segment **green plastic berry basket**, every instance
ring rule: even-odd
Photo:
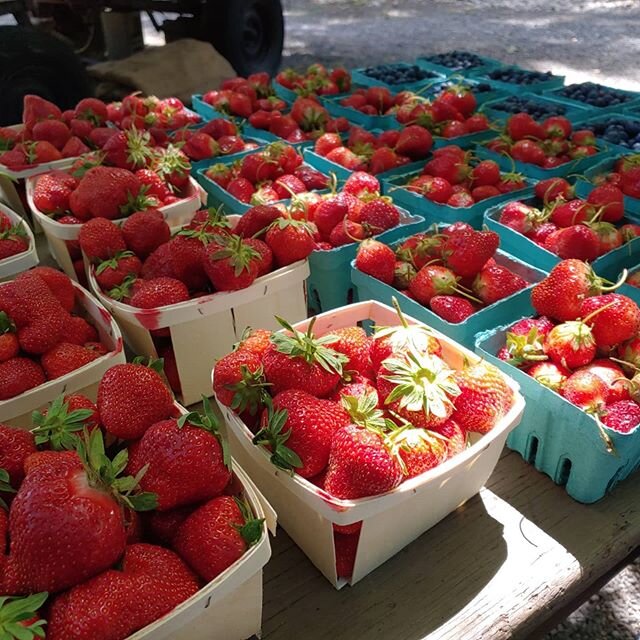
[[[418,91],[435,82],[442,81],[445,77],[443,74],[422,68],[426,71],[433,75],[412,83],[406,83],[390,84],[374,78],[365,73],[365,67],[351,70],[352,84],[369,87],[372,86],[383,86],[389,89],[393,92],[405,91]],[[400,61],[392,64],[406,68],[411,67],[414,63]]]
[[[590,112],[575,123],[577,127],[589,129],[595,125],[614,117],[640,124],[640,115],[634,116],[628,113],[616,112],[602,114]],[[599,144],[603,144],[608,146],[612,153],[625,153],[627,154],[636,153],[640,150],[634,150],[633,148],[620,143],[611,142],[601,137],[596,136]]]
[[[496,69],[488,71],[482,71],[468,74],[471,78],[484,80],[491,83],[497,88],[502,90],[507,93],[520,94],[524,92],[533,93],[541,93],[564,86],[565,76],[553,75],[547,80],[543,80],[530,84],[521,84],[502,81],[491,78],[489,74]],[[517,65],[502,65],[499,70],[526,70]]]
[[[520,93],[517,97],[537,104],[543,107],[549,106],[558,107],[564,112],[556,115],[564,116],[572,122],[580,120],[590,113],[590,109],[582,105],[568,105],[548,95],[541,95],[533,93]],[[491,100],[484,103],[481,110],[493,121],[503,124],[513,113],[495,108],[505,101],[510,96],[506,95],[494,100]]]
[[[592,116],[621,112],[622,110],[640,106],[640,93],[626,90],[614,89],[630,98],[625,103],[612,105],[604,107],[595,106],[585,102],[566,97],[561,94],[562,87],[557,87],[545,91],[543,95],[551,97],[564,104],[571,106],[576,106],[585,107],[590,110]]]
[[[478,66],[466,68],[454,67],[450,67],[430,61],[432,56],[424,56],[416,58],[416,64],[422,68],[439,73],[445,76],[457,75],[468,76],[471,74],[482,74],[487,73],[495,69],[505,67],[505,63],[490,57],[480,55],[476,53],[481,62]]]

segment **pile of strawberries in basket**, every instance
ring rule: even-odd
[[[2,628],[14,638],[44,637],[42,626],[46,623],[46,637],[51,640],[97,637],[121,640],[170,612],[242,557],[262,536],[262,521],[256,520],[231,469],[231,461],[208,402],[204,414],[181,415],[157,370],[135,363],[116,365],[106,372],[99,384],[96,404],[80,394],[59,397],[46,411],[34,413],[31,432],[0,424],[0,594],[12,596],[31,596],[20,601],[3,599]],[[106,449],[105,441],[117,442]]]
[[[596,185],[609,184],[613,185],[619,188],[625,196],[636,198],[640,198],[640,154],[632,154],[617,159],[611,171],[602,174],[596,177],[593,181]]]
[[[498,218],[499,222],[522,234],[540,246],[564,259],[573,258],[592,261],[632,240],[640,235],[640,224],[624,223],[624,195],[620,188],[609,182],[596,186],[585,199],[574,197],[571,185],[563,178],[550,178],[537,183],[534,189],[537,202],[533,203],[514,201],[505,205]]]
[[[359,326],[342,327],[325,335],[315,335],[312,320],[306,332],[297,331],[281,319],[284,332],[255,331],[238,345],[237,350],[219,360],[214,369],[214,388],[218,401],[236,411],[254,434],[254,444],[268,448],[273,464],[308,480],[334,499],[351,500],[384,493],[444,462],[464,449],[467,432],[488,433],[511,407],[512,393],[500,371],[484,361],[470,362],[457,371],[443,357],[442,344],[425,325],[408,326],[400,314],[401,324],[386,328],[379,327],[371,337]],[[349,545],[341,536],[359,536],[360,522],[346,527],[336,527],[337,547],[344,543],[354,551],[357,544]],[[351,575],[348,561],[338,558],[338,572],[344,577]]]
[[[14,281],[0,284],[0,400],[6,400],[86,365],[107,353],[107,349],[101,342],[96,328],[80,314],[76,298],[76,291],[71,281],[65,274],[48,267],[38,267],[17,276]]]
[[[4,212],[0,212],[0,260],[25,252],[29,249],[29,240],[24,228],[24,223],[14,223]]]
[[[575,259],[569,259],[557,264],[546,279],[533,288],[531,301],[539,317],[520,320],[507,331],[505,345],[497,355],[501,359],[522,369],[542,384],[559,393],[566,399],[596,418],[607,448],[612,451],[611,440],[601,425],[624,434],[640,423],[640,309],[631,298],[617,293],[611,293],[620,283],[610,283],[596,276],[588,264]]]
[[[167,141],[167,129],[181,128],[200,121],[200,116],[187,110],[177,98],[160,99],[132,94],[119,103],[106,104],[97,98],[85,98],[76,105],[75,109],[63,111],[53,103],[34,95],[24,96],[23,129],[0,128],[0,150],[5,150],[0,156],[0,163],[12,169],[19,170],[36,164],[75,157],[103,147],[108,139],[122,130],[149,130],[149,134],[159,145]]]
[[[462,322],[479,310],[513,294],[527,286],[527,281],[508,267],[496,261],[494,257],[499,245],[499,236],[493,231],[476,231],[465,223],[458,222],[443,229],[416,234],[398,244],[395,249],[373,239],[364,241],[359,247],[355,262],[357,269],[397,289],[451,323]]]

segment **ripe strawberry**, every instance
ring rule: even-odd
[[[4,311],[0,311],[0,362],[4,362],[17,356],[20,348],[16,333],[16,327],[14,323]]]
[[[38,177],[35,187],[33,197],[34,203],[38,210],[47,215],[52,215],[61,214],[69,210],[69,201],[71,194],[78,184],[77,178],[64,171],[54,170]]]
[[[114,640],[128,637],[140,629],[163,617],[198,591],[200,582],[178,555],[167,549],[149,544],[132,544],[127,547],[118,569],[109,569],[55,597],[50,607],[46,637],[52,640],[66,640],[86,638],[97,640]]]
[[[474,167],[471,172],[471,178],[475,186],[496,185],[500,179],[500,169],[497,163],[492,160],[483,160]]]
[[[135,176],[139,181],[142,188],[146,188],[145,194],[150,198],[154,198],[159,203],[164,203],[171,195],[171,191],[162,178],[156,173],[149,169],[139,169],[135,172]]]
[[[527,139],[517,141],[511,148],[510,152],[513,159],[518,161],[539,166],[543,166],[546,160],[546,156],[544,151],[540,145],[532,140]]]
[[[343,186],[342,191],[346,193],[352,194],[357,197],[366,194],[378,195],[381,189],[379,180],[367,172],[357,171],[350,175]]]
[[[542,140],[546,138],[546,134],[543,128],[527,113],[521,112],[509,117],[506,124],[506,133],[515,141],[523,140],[527,138]]]
[[[207,582],[211,581],[232,565],[253,545],[257,543],[262,535],[263,521],[254,518],[247,504],[231,496],[222,496],[213,499],[197,509],[185,519],[178,529],[174,538],[173,546],[182,558]]]
[[[247,328],[240,340],[234,347],[237,351],[248,351],[261,356],[267,351],[271,344],[270,340],[272,333],[271,331],[263,329],[258,329],[254,330]]]
[[[373,235],[377,234],[397,226],[400,221],[400,215],[398,209],[392,204],[381,198],[366,203],[360,212],[359,217],[359,222]]]
[[[22,357],[14,357],[0,363],[0,400],[7,400],[23,393],[46,382],[44,373],[40,365],[32,360]]]
[[[32,130],[33,140],[45,141],[54,146],[57,150],[61,150],[65,145],[71,136],[70,128],[60,120],[45,120],[35,124]]]
[[[446,179],[450,184],[455,185],[463,182],[470,176],[471,168],[464,161],[452,154],[444,154],[435,157],[426,164],[422,173]]]
[[[119,286],[128,276],[136,277],[142,268],[142,264],[139,259],[130,251],[124,251],[116,254],[108,260],[100,262],[96,267],[95,272],[96,280],[102,290],[107,291]]]
[[[566,179],[559,177],[538,181],[534,187],[534,191],[535,195],[538,199],[542,200],[545,205],[560,198],[565,200],[569,200],[573,198],[573,189]]]
[[[29,244],[23,226],[19,224],[4,231],[0,232],[0,260],[17,255],[28,250]]]
[[[571,373],[566,367],[550,362],[540,362],[536,363],[527,370],[527,374],[529,375],[545,386],[559,393],[562,386]]]
[[[629,386],[626,381],[622,368],[607,358],[601,358],[593,361],[585,367],[586,370],[600,378],[607,386],[607,394],[605,399],[608,404],[630,399]]]
[[[459,296],[449,295],[435,295],[430,299],[429,304],[430,309],[447,322],[454,323],[461,323],[477,311],[471,302],[464,298]]]
[[[98,358],[98,354],[91,350],[79,345],[62,342],[57,345],[42,355],[41,364],[48,379],[51,380],[62,376],[82,367]]]
[[[325,490],[336,498],[343,499],[355,499],[375,495],[389,491],[398,486],[403,478],[402,466],[383,437],[374,431],[351,424],[341,428],[335,433],[332,443],[325,485]]]
[[[171,236],[171,231],[162,214],[158,209],[149,209],[147,210],[134,213],[128,218],[127,218],[122,226],[122,234],[127,247],[143,260],[149,255],[163,243],[168,242]]]
[[[32,128],[35,123],[44,120],[60,120],[62,116],[61,109],[54,104],[36,95],[26,94],[23,100],[23,108],[22,121],[28,128]]]
[[[395,255],[392,249],[386,245],[373,239],[367,239],[360,244],[355,261],[355,265],[357,269],[389,285],[393,283],[395,272]]]
[[[111,221],[103,218],[97,218],[82,225],[79,235],[79,241],[81,249],[90,260],[97,261],[101,261],[110,259],[118,253],[126,250],[126,244],[121,229]]]
[[[452,295],[457,293],[464,296],[468,295],[458,286],[458,279],[452,270],[445,267],[433,264],[428,264],[420,269],[409,285],[409,291],[414,298],[421,304],[425,306],[429,305],[432,298],[438,295]]]
[[[288,218],[277,218],[271,225],[265,236],[265,240],[272,252],[277,266],[282,267],[307,258],[315,248],[315,243],[312,228],[306,223]]]
[[[473,291],[482,301],[486,305],[490,305],[502,299],[510,296],[526,287],[528,283],[521,277],[504,266],[496,264],[483,267],[474,280],[472,286]]]
[[[590,327],[596,343],[599,348],[607,349],[630,339],[637,335],[640,328],[640,310],[635,302],[626,296],[613,293],[584,299],[580,307],[580,313]],[[585,319],[592,315],[590,321]]]
[[[640,424],[640,406],[631,400],[622,400],[611,404],[609,404],[603,412],[601,418],[604,425],[611,429],[620,433],[629,433]]]
[[[189,292],[183,282],[174,278],[168,277],[159,277],[141,281],[131,296],[129,305],[145,309],[154,309],[183,302],[189,299]]]
[[[433,139],[431,133],[424,127],[417,125],[408,125],[402,129],[395,146],[395,152],[400,155],[409,157],[413,160],[418,160],[427,156],[433,145]]]
[[[596,354],[596,343],[591,329],[585,321],[579,320],[577,321],[567,321],[554,327],[548,335],[544,344],[544,351],[552,361],[569,369],[573,369],[587,365],[593,360]]]
[[[587,197],[587,202],[595,206],[601,207],[602,214],[599,220],[612,223],[619,222],[624,216],[624,193],[617,187],[610,184],[603,184],[594,188]]]
[[[500,215],[499,222],[504,225],[509,227],[525,235],[530,233],[534,230],[541,213],[540,211],[528,205],[521,202],[515,201],[506,204],[502,210]]]
[[[160,375],[151,368],[140,364],[120,364],[113,367],[105,373],[98,387],[97,406],[104,426],[107,432],[117,437],[125,439],[139,439],[152,424],[169,418],[173,411],[173,398]]]
[[[313,320],[305,333],[297,331],[282,319],[278,319],[280,323],[288,332],[272,334],[272,347],[263,355],[263,363],[266,380],[271,384],[271,392],[276,394],[289,389],[299,389],[320,398],[329,396],[338,384],[344,365],[349,359],[329,346],[335,339],[331,334],[318,338],[313,335]]]
[[[373,377],[370,357],[371,341],[364,331],[361,327],[348,327],[346,328],[337,329],[330,334],[336,338],[334,342],[329,343],[332,349],[347,356],[348,360],[343,366],[344,371],[355,372],[362,376],[369,377]]]
[[[599,413],[605,406],[605,400],[607,393],[606,384],[596,375],[586,370],[582,370],[571,374],[563,384],[561,389],[561,393],[568,401],[589,413]]]
[[[161,179],[169,185],[172,191],[180,191],[188,185],[191,166],[189,159],[182,151],[170,143],[166,148],[157,149],[154,154],[154,160],[150,167]],[[143,207],[139,207],[135,210],[139,210]]]
[[[250,203],[253,195],[255,193],[255,189],[252,183],[247,179],[243,177],[239,177],[230,180],[230,181],[225,188],[231,195],[241,202],[246,203]]]
[[[36,445],[34,441],[34,437],[31,432],[4,424],[0,424],[0,469],[4,469],[8,476],[8,482],[16,491],[20,486],[24,478],[24,461],[28,456],[36,451]],[[4,554],[4,548],[2,545],[4,539],[0,534],[0,547]],[[0,500],[3,495],[0,491]]]
[[[75,289],[69,277],[62,272],[50,267],[38,266],[30,271],[40,277],[45,283],[51,292],[58,300],[62,306],[66,311],[71,312],[75,305]]]
[[[103,101],[96,98],[86,98],[79,101],[75,109],[76,117],[81,119],[88,120],[96,126],[99,126],[109,119],[107,106]]]
[[[251,285],[258,275],[260,255],[248,242],[239,236],[234,235],[227,238],[222,246],[216,243],[210,244],[206,250],[206,257],[203,263],[205,273],[217,291],[232,291],[242,289]]]
[[[467,365],[455,373],[455,382],[460,390],[454,401],[456,407],[451,418],[466,432],[488,433],[506,414],[512,404],[513,392],[498,369],[485,361],[480,360],[475,363]]]
[[[495,253],[499,245],[499,235],[492,231],[468,231],[448,235],[443,247],[442,253],[446,266],[453,270],[456,274],[462,277],[470,277],[475,276]]]
[[[398,434],[392,434],[392,439],[404,467],[403,471],[407,478],[412,478],[424,473],[445,461],[448,456],[448,444],[446,440],[426,430],[409,427],[405,430],[401,430]]]

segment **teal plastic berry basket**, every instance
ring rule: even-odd
[[[191,162],[191,175],[197,179],[197,175],[200,170],[209,168],[211,166],[219,162],[233,162],[240,159],[245,156],[258,150],[271,142],[270,140],[254,138],[243,137],[243,141],[255,143],[259,146],[255,149],[251,149],[231,154],[224,155]]]
[[[484,223],[487,227],[500,235],[500,246],[510,253],[519,257],[528,263],[545,271],[549,271],[560,262],[561,258],[509,227],[500,223],[499,219],[504,203],[489,208],[485,213]],[[596,259],[592,264],[597,273],[611,280],[616,280],[621,270],[632,266],[640,261],[640,237],[634,239],[620,247],[611,251]],[[536,198],[526,198],[521,201],[532,206],[537,206],[538,202]],[[633,219],[623,219],[619,224],[634,223]]]
[[[351,70],[352,84],[368,87],[373,86],[384,86],[393,92],[406,91],[419,91],[425,87],[435,82],[442,81],[445,77],[443,74],[422,68],[431,75],[419,81],[411,83],[390,84],[372,77],[365,73],[366,68],[359,68]],[[405,62],[392,63],[395,66],[406,68],[413,66],[413,63]]]
[[[569,106],[579,106],[588,108],[593,116],[601,115],[611,113],[620,112],[624,109],[640,106],[640,93],[626,90],[616,89],[615,90],[629,97],[627,101],[621,104],[616,104],[604,107],[595,106],[588,103],[566,97],[561,94],[562,87],[557,87],[544,91],[545,95],[552,97],[560,102]]]
[[[487,102],[509,95],[492,81],[462,76],[463,75],[452,75],[440,81],[436,81],[425,88],[421,93],[424,97],[430,98],[434,98],[449,86],[460,86],[465,87],[472,91],[476,99],[478,107],[480,107]]]
[[[547,95],[542,95],[531,93],[520,93],[517,97],[539,105],[541,108],[552,107],[562,112],[554,115],[561,115],[573,122],[585,117],[589,112],[589,108],[582,106],[570,106]],[[493,121],[503,123],[514,114],[510,112],[496,108],[503,103],[510,97],[514,97],[512,93],[497,99],[485,102],[482,106],[482,111]],[[552,115],[551,109],[547,117]]]
[[[570,496],[581,503],[594,503],[602,498],[640,466],[640,425],[625,435],[604,427],[615,447],[617,455],[607,453],[594,419],[570,403],[557,393],[539,383],[524,372],[496,357],[500,349],[505,345],[506,330],[514,323],[510,321],[501,326],[478,335],[475,342],[475,352],[496,366],[517,382],[526,400],[526,406],[521,423],[508,435],[507,446],[521,455],[523,459],[548,476],[558,485],[563,485]],[[523,309],[522,318],[532,315]]]
[[[543,180],[553,177],[564,177],[573,174],[580,174],[609,156],[611,154],[611,150],[609,146],[602,143],[598,144],[599,151],[594,155],[576,159],[553,168],[547,169],[528,163],[510,159],[504,155],[492,151],[482,144],[489,141],[484,140],[476,145],[476,156],[482,159],[490,159],[496,161],[502,170],[506,171],[510,171],[514,170],[530,178],[537,180]]]
[[[603,176],[613,170],[615,164],[619,159],[632,154],[631,151],[613,156],[602,161],[584,172],[584,179],[580,178],[575,185],[575,191],[576,195],[583,198],[587,196],[594,187],[596,179],[600,176]],[[640,199],[624,195],[624,208],[625,212],[632,221],[637,222],[640,215]]]
[[[341,105],[340,101],[351,94],[341,94],[337,96],[325,96],[321,98],[321,102],[332,117],[345,117],[350,122],[363,128],[369,130],[379,129],[384,130],[401,128],[402,126],[396,119],[395,114],[387,115],[369,115],[361,112],[353,108]]]
[[[422,68],[439,73],[445,76],[458,75],[467,76],[472,73],[477,74],[482,74],[487,73],[495,69],[507,66],[502,62],[496,59],[475,54],[479,58],[482,63],[477,66],[464,69],[460,67],[449,67],[432,61],[431,58],[438,54],[434,54],[430,56],[423,56],[416,59],[416,64]]]
[[[476,203],[467,207],[455,207],[445,204],[436,203],[423,196],[401,187],[407,184],[409,180],[421,174],[425,161],[405,166],[406,172],[395,175],[383,181],[383,193],[390,195],[402,206],[423,216],[428,223],[439,222],[453,223],[459,221],[465,222],[476,228],[481,228],[485,211],[493,205],[515,199],[531,197],[533,193],[532,188],[534,181],[525,178],[528,187],[515,191],[499,195]]]
[[[349,304],[358,300],[351,278],[351,263],[355,258],[357,252],[358,242],[324,251],[313,251],[309,257],[310,275],[307,281],[307,289],[308,305],[310,312],[315,313],[323,312]],[[399,226],[374,236],[378,240],[387,244],[391,244],[401,238],[412,235],[427,228],[423,218],[398,207],[401,215],[401,222]]]
[[[564,86],[565,76],[553,75],[550,79],[528,84],[524,84],[512,83],[498,80],[491,78],[491,73],[498,69],[493,69],[489,71],[482,71],[468,74],[472,78],[485,80],[504,92],[514,94],[520,94],[524,92],[537,94]],[[523,70],[523,67],[516,65],[502,65],[499,70]]]
[[[403,312],[450,337],[468,348],[473,349],[476,334],[501,324],[519,319],[523,313],[534,313],[530,300],[530,289],[548,274],[523,262],[502,250],[497,250],[495,257],[497,263],[508,267],[531,283],[528,287],[478,311],[461,323],[452,323],[445,320],[432,311],[393,287],[356,269],[354,260],[351,265],[351,277],[359,300],[376,300],[388,305],[394,295],[397,299]]]
[[[594,115],[592,111],[587,115],[576,122],[576,127],[588,129],[592,129],[599,124],[603,124],[613,118],[635,123],[638,126],[640,126],[640,116],[616,111],[604,114],[600,114]],[[638,151],[624,144],[612,142],[604,139],[594,130],[599,143],[608,145],[612,153],[623,153],[630,154]]]

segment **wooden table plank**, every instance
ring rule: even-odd
[[[640,474],[619,485],[613,495],[594,505],[582,505],[569,498],[563,490],[523,461],[517,453],[505,452],[488,484],[486,489],[356,585],[336,592],[281,529],[273,542],[274,556],[265,569],[263,639],[268,640],[292,640],[304,636],[310,640],[356,640],[360,638],[392,638],[396,640],[493,640],[525,638],[640,545]]]

